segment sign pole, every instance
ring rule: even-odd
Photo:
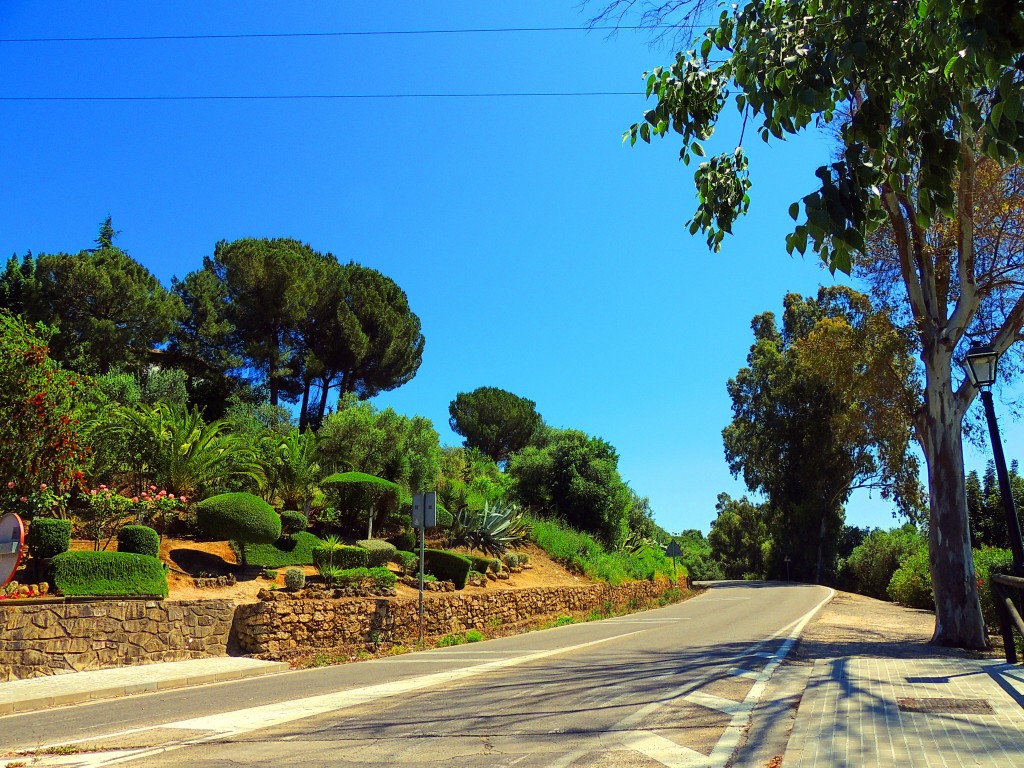
[[[418,606],[419,624],[419,644],[422,646],[424,642],[424,578],[425,556],[425,516],[421,514],[420,518],[419,537],[420,541],[419,562],[419,602]]]
[[[433,527],[437,525],[436,514],[436,492],[414,493],[412,504],[412,525],[418,529],[420,545],[419,570],[419,642],[422,647],[424,640],[424,582],[425,560],[425,531],[427,527]]]

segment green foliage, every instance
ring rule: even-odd
[[[483,641],[485,637],[481,631],[474,629],[466,630],[465,637],[467,643],[473,643]]]
[[[98,551],[89,552],[73,551],[60,554],[54,557],[52,563],[53,582],[56,589],[66,596],[118,596],[147,595],[167,597],[166,569],[159,559],[142,554]]]
[[[148,270],[106,239],[99,247],[72,255],[66,254],[26,256],[19,270],[19,305],[5,307],[33,321],[42,321],[58,329],[52,343],[53,358],[81,373],[105,373],[118,366],[137,371],[149,360],[151,350],[165,341],[183,310],[179,300],[167,291]],[[0,281],[4,281],[13,273],[9,271]]]
[[[556,561],[591,578],[614,584],[636,579],[653,579],[660,574],[669,576],[672,572],[672,563],[661,552],[650,547],[644,547],[634,554],[623,551],[607,552],[601,544],[588,534],[575,531],[556,520],[535,520],[531,522],[531,539]]]
[[[816,299],[787,294],[782,327],[777,327],[773,313],[758,315],[752,322],[755,340],[744,366],[728,384],[734,418],[722,434],[731,472],[742,475],[747,487],[766,496],[763,528],[755,523],[747,533],[743,557],[755,557],[759,546],[755,532],[772,543],[763,569],[754,561],[749,569],[776,579],[786,574],[785,559],[789,557],[791,576],[797,580],[821,582],[831,577],[843,520],[843,505],[854,488],[868,483],[912,518],[922,506],[918,462],[910,451],[912,432],[906,404],[917,402],[919,386],[905,336],[895,331],[886,313],[875,311],[867,297],[845,287],[821,288]],[[732,562],[726,572],[741,570]]]
[[[126,525],[119,530],[118,535],[117,551],[148,555],[158,559],[160,552],[160,537],[155,529],[142,525]]]
[[[368,551],[368,565],[371,567],[379,567],[391,562],[393,557],[397,551],[396,547],[388,542],[380,539],[356,540],[355,545]]]
[[[338,507],[348,510],[367,520],[368,530],[367,539],[372,538],[373,524],[375,519],[385,524],[396,515],[402,500],[402,489],[397,483],[362,472],[345,472],[333,474],[323,479],[321,483],[327,493],[338,500]]]
[[[342,545],[336,538],[327,536],[319,546],[314,546],[311,551],[313,564],[318,570],[332,566],[344,569],[367,567],[369,553],[365,548]]]
[[[505,502],[496,502],[492,504],[486,502],[482,510],[474,511],[465,506],[456,516],[451,529],[451,540],[453,544],[479,550],[489,555],[501,555],[507,548],[524,540],[529,534],[529,524],[523,511],[516,504]]]
[[[0,422],[0,501],[11,510],[22,496],[27,499],[44,486],[61,495],[80,482],[87,460],[87,450],[78,420],[77,408],[83,391],[88,388],[81,378],[64,370],[49,358],[47,344],[52,332],[43,326],[32,326],[0,310],[0,413],[4,414]]]
[[[983,547],[1009,548],[1008,528],[1000,490],[996,475],[994,462],[989,460],[981,479],[974,470],[966,476],[966,495],[972,542],[976,548]],[[1008,471],[1014,505],[1017,510],[1024,508],[1024,479],[1019,474],[1017,461],[1013,461]]]
[[[87,507],[81,514],[86,535],[93,541],[94,550],[106,549],[120,528],[129,520],[136,510],[135,501],[101,485],[99,489],[91,489],[86,497]]]
[[[51,558],[70,549],[72,526],[70,520],[43,518],[34,518],[29,523],[26,538],[26,544],[33,557],[41,559]]]
[[[451,552],[443,550],[426,549],[424,555],[424,566],[426,572],[443,581],[451,581],[459,591],[465,587],[469,572],[472,566],[472,561],[467,557]]]
[[[472,564],[472,570],[482,574],[486,573],[492,561],[490,558],[469,554],[468,556]]]
[[[725,575],[720,564],[714,555],[710,544],[701,531],[693,528],[680,533],[676,540],[683,554],[680,559],[687,569],[688,574],[695,580],[713,580],[724,579]]]
[[[504,565],[511,569],[519,566],[519,557],[517,553],[513,552],[507,552],[502,557],[502,561]]]
[[[284,581],[286,589],[293,591],[302,589],[305,585],[306,578],[304,572],[299,568],[288,568],[285,573]]]
[[[889,531],[875,530],[868,535],[860,546],[855,549],[845,563],[843,577],[849,581],[851,590],[880,599],[887,599],[889,582],[902,563],[912,555],[922,551],[927,551],[927,542],[911,523],[901,528]]]
[[[278,497],[286,507],[309,509],[318,483],[323,474],[318,458],[315,433],[311,431],[300,432],[296,427],[283,436],[272,433],[263,438],[270,443],[261,449],[263,470],[267,480],[265,492],[266,498],[271,501]]]
[[[482,509],[485,503],[493,503],[503,499],[512,482],[510,477],[501,471],[493,460],[482,454],[479,450],[460,447],[444,447],[441,458],[441,476],[436,486],[439,505],[446,509],[456,512],[467,507],[474,510]]]
[[[904,606],[921,609],[934,610],[934,601],[929,566],[929,557],[926,549],[919,549],[903,559],[899,567],[893,575],[887,588],[887,594],[890,599]]]
[[[406,529],[399,534],[388,539],[398,550],[405,551],[411,551],[417,547],[418,539],[416,532],[410,529]]]
[[[289,534],[303,532],[308,528],[309,524],[308,518],[302,512],[291,510],[286,510],[281,512],[282,530],[283,534]]]
[[[995,574],[1012,574],[1012,552],[1008,549],[984,546],[973,551],[973,557],[982,611],[985,621],[990,633],[999,633],[998,614],[996,608],[995,595],[989,578]]]
[[[358,567],[347,569],[339,569],[331,574],[333,582],[340,587],[359,587],[368,583],[373,589],[387,589],[393,587],[397,580],[396,576],[386,568],[382,567],[367,568],[363,567]]]
[[[275,569],[264,569],[263,574],[263,578],[271,581],[276,580],[279,572]]]
[[[248,566],[246,547],[252,544],[272,544],[281,536],[281,519],[265,501],[251,494],[238,492],[222,494],[208,498],[197,505],[197,522],[200,528],[213,537],[237,542],[242,567]]]
[[[392,562],[394,562],[402,568],[403,573],[410,575],[418,572],[419,560],[419,554],[407,551],[398,550],[394,553]]]
[[[746,496],[736,500],[723,493],[718,496],[716,507],[717,517],[712,522],[707,541],[712,556],[719,566],[725,578],[740,579],[746,573],[765,574],[763,555],[768,538],[767,522],[768,511],[764,506],[751,503]]]
[[[614,448],[605,441],[574,430],[549,430],[549,443],[543,448],[529,447],[514,456],[509,465],[509,474],[515,482],[512,492],[515,498],[533,513],[542,512],[558,517],[574,528],[596,535],[608,547],[618,546],[624,534],[623,525],[633,501],[633,494],[620,476],[617,467],[618,457]]]
[[[248,564],[270,568],[280,568],[292,565],[314,565],[314,549],[321,545],[321,540],[313,534],[303,531],[287,535],[283,535],[274,542],[270,543],[250,544],[246,545],[246,556]],[[240,559],[241,551],[236,549],[236,554]]]
[[[467,642],[465,636],[462,634],[450,634],[441,637],[437,643],[437,647],[450,647],[460,645]]]
[[[506,463],[512,455],[529,445],[542,424],[535,402],[496,387],[481,387],[467,393],[459,393],[449,406],[450,426],[455,433],[464,437],[466,447],[476,449],[499,464]]]

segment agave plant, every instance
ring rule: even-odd
[[[492,504],[486,502],[480,511],[464,508],[456,515],[452,528],[452,542],[456,545],[466,546],[494,556],[501,555],[507,548],[524,540],[530,532],[530,527],[525,517],[525,513],[515,504],[497,501]]]

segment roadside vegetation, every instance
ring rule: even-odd
[[[466,439],[463,446],[444,446],[429,419],[375,407],[369,398],[412,380],[421,364],[424,338],[407,296],[389,277],[289,239],[222,241],[198,269],[164,287],[140,262],[116,246],[117,233],[109,219],[100,226],[94,246],[76,253],[13,256],[0,276],[0,507],[27,520],[31,565],[4,597],[17,598],[46,593],[166,595],[167,587],[159,562],[161,538],[228,541],[241,569],[295,569],[286,584],[385,593],[401,578],[417,578],[417,541],[409,523],[413,493],[438,491],[437,526],[429,531],[425,578],[460,588],[524,566],[527,558],[515,550],[532,538],[558,551],[557,560],[582,575],[612,583],[672,574],[661,551],[669,536],[655,524],[648,500],[633,491],[618,473],[618,454],[607,441],[583,432],[546,425],[531,400],[492,386],[455,394],[449,407],[452,428]],[[93,552],[68,551],[87,539]]]

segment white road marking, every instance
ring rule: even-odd
[[[729,669],[729,674],[738,677],[755,680],[759,679],[761,673],[754,671],[737,667]]]
[[[709,756],[681,745],[650,731],[630,731],[622,735],[620,740],[625,747],[641,753],[670,768],[700,768],[708,765]]]
[[[741,702],[710,694],[697,690],[685,696],[685,700],[691,703],[708,708],[714,709],[729,714],[734,715],[739,712],[743,711],[744,706],[743,702]]]
[[[84,763],[82,755],[75,755],[74,765],[97,767],[122,763],[216,740],[221,740],[282,724],[356,706],[380,699],[444,685],[497,670],[556,655],[563,654],[637,634],[644,630],[635,630],[610,637],[565,647],[541,651],[517,657],[494,660],[464,668],[434,673],[401,680],[283,702],[183,720],[70,741],[59,742],[38,748],[39,752],[55,747],[86,743],[95,744],[121,736],[156,730],[206,731],[209,735],[183,739],[179,742],[152,748],[90,754]],[[67,760],[47,761],[47,765],[65,765]]]

